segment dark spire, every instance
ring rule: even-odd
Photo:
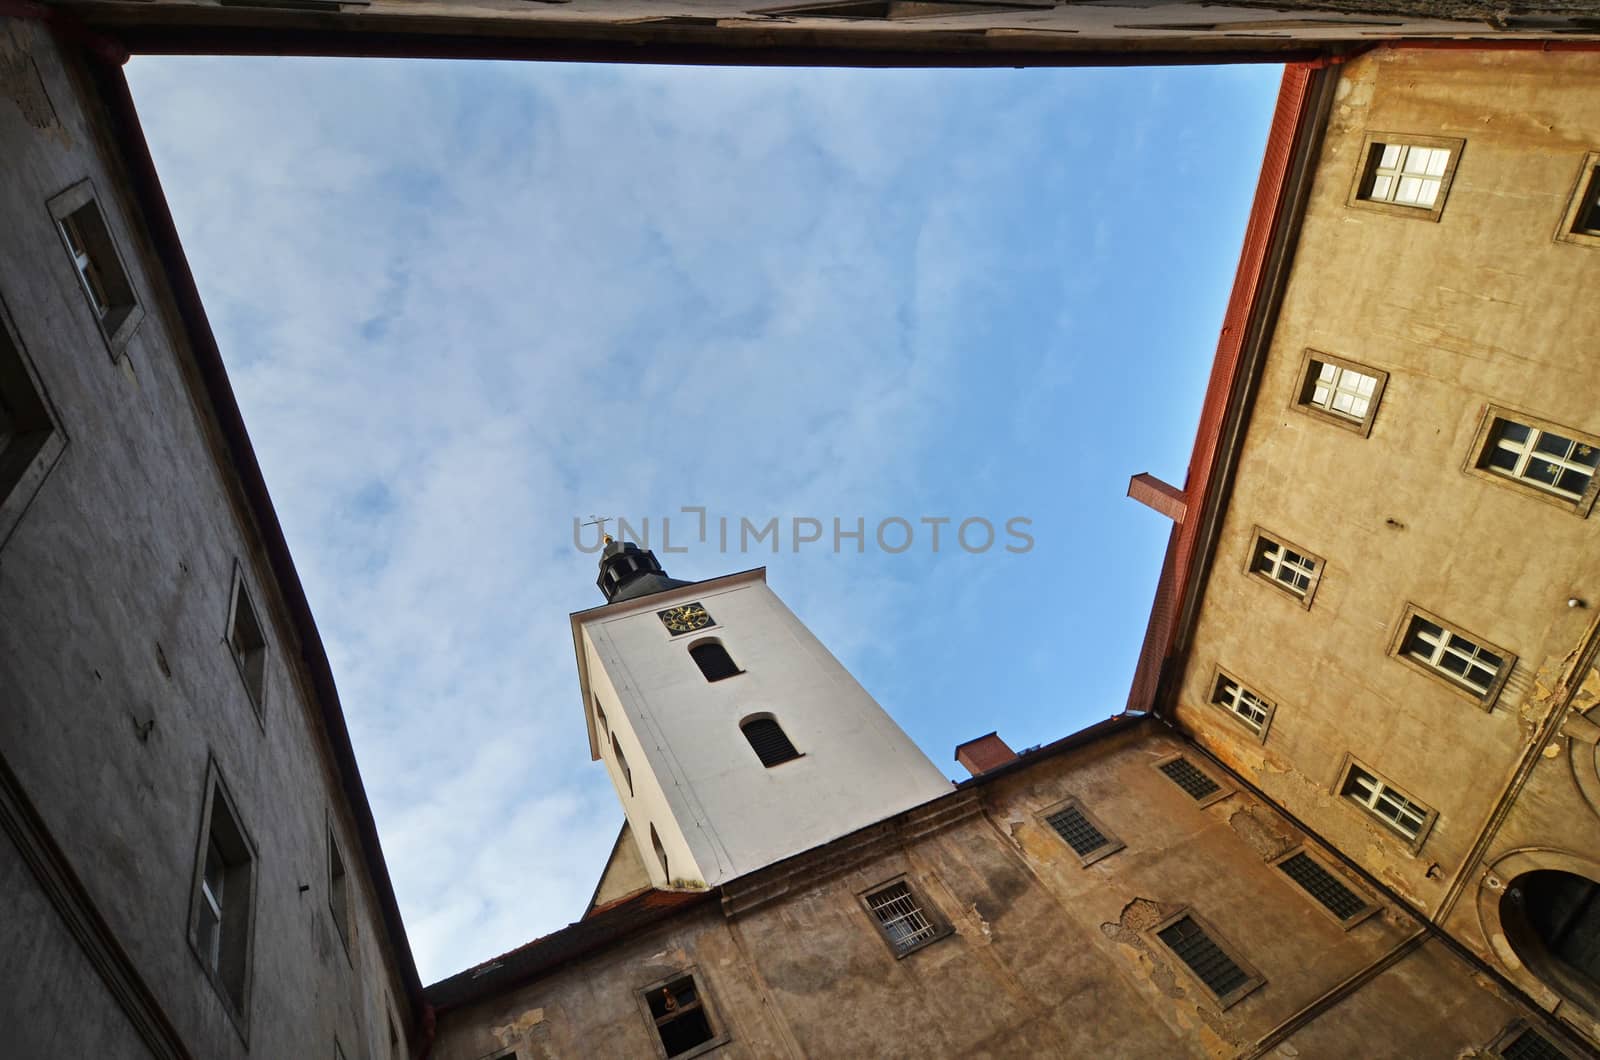
[[[600,571],[596,584],[609,603],[634,599],[692,583],[668,577],[652,551],[640,549],[635,543],[614,540],[607,534],[599,563]]]

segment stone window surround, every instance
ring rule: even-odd
[[[193,868],[186,937],[190,950],[206,979],[215,990],[224,1011],[247,1049],[249,1044],[251,986],[253,977],[253,948],[259,874],[259,852],[238,811],[237,805],[221,775],[219,764],[214,755],[208,755]],[[249,885],[246,892],[242,926],[243,968],[239,1003],[235,1004],[226,986],[201,952],[199,938],[199,917],[202,898],[202,879],[213,832],[213,814],[220,802],[247,850]]]
[[[1394,782],[1386,775],[1347,751],[1340,762],[1335,781],[1329,791],[1339,804],[1361,815],[1362,819],[1379,825],[1385,833],[1399,839],[1411,855],[1416,856],[1425,844],[1440,813]],[[1362,804],[1343,794],[1352,769],[1359,769],[1414,805],[1425,810],[1424,819],[1414,838],[1405,835],[1394,826]]]
[[[1353,432],[1362,437],[1369,437],[1391,374],[1385,370],[1307,346],[1304,351],[1289,402],[1289,408],[1321,421]],[[1307,398],[1315,365],[1328,364],[1375,378],[1376,382],[1365,416],[1359,421],[1312,404]]]
[[[1448,199],[1465,144],[1465,139],[1396,132],[1368,131],[1364,136],[1356,161],[1355,170],[1346,202],[1347,206],[1418,220],[1438,222]],[[1447,149],[1450,153],[1450,160],[1441,179],[1437,197],[1432,207],[1421,207],[1362,198],[1362,194],[1374,164],[1374,145],[1397,145]]]
[[[927,889],[914,886],[909,873],[902,872],[881,880],[856,892],[858,903],[877,935],[891,955],[898,961],[955,934],[954,929],[950,922],[928,896]],[[896,884],[903,884],[919,910],[935,930],[931,936],[903,949],[897,949],[870,903],[868,898]]]
[[[1206,688],[1206,703],[1210,708],[1223,714],[1236,726],[1257,743],[1264,744],[1274,719],[1278,703],[1276,697],[1270,696],[1255,685],[1242,679],[1226,667],[1218,664],[1213,667],[1211,679]],[[1258,731],[1249,726],[1242,717],[1216,701],[1216,689],[1223,678],[1230,681],[1259,698],[1268,713]]]
[[[1392,658],[1473,703],[1486,712],[1491,712],[1518,661],[1517,654],[1490,641],[1411,602],[1407,601],[1394,628],[1387,654]],[[1405,652],[1404,645],[1409,635],[1414,618],[1420,618],[1441,628],[1447,633],[1458,634],[1478,647],[1499,655],[1503,662],[1488,690],[1482,694],[1456,681]]]
[[[1326,560],[1322,556],[1256,524],[1252,529],[1245,558],[1244,570],[1247,575],[1270,586],[1291,599],[1303,609],[1309,610],[1313,599],[1327,566]],[[1309,573],[1309,584],[1302,594],[1272,575],[1257,569],[1256,562],[1262,541],[1273,543],[1280,549],[1289,549],[1315,562],[1315,570]]]
[[[1143,932],[1151,947],[1151,952],[1165,955],[1177,970],[1200,988],[1206,996],[1213,998],[1221,1010],[1228,1009],[1267,982],[1264,976],[1215,930],[1211,923],[1189,906],[1184,906]],[[1196,924],[1213,944],[1247,976],[1246,983],[1219,997],[1159,936],[1160,932],[1186,918]]]
[[[689,964],[669,975],[634,989],[633,994],[640,1013],[647,1027],[657,1060],[687,1060],[711,1051],[730,1041],[731,1037],[712,1000],[705,976],[695,964]],[[712,1038],[688,1050],[669,1057],[664,1046],[648,1001],[648,995],[688,976],[693,979],[696,994],[712,1032]]]
[[[1349,890],[1366,901],[1366,908],[1346,919],[1341,919],[1285,873],[1284,878],[1287,885],[1300,894],[1318,911],[1346,931],[1367,920],[1379,911],[1380,907],[1364,887],[1355,884],[1344,870],[1337,868],[1332,859],[1323,856],[1321,852],[1303,843],[1296,845],[1268,862],[1274,868],[1278,868],[1285,862],[1298,855],[1304,855],[1334,877]]]
[[[1197,761],[1195,756],[1181,751],[1162,755],[1151,762],[1152,769],[1160,776],[1162,784],[1180,792],[1197,808],[1204,808],[1233,794],[1234,789],[1225,776]],[[1161,767],[1177,759],[1187,759],[1191,766],[1208,777],[1219,789],[1199,799],[1191,798],[1172,778],[1161,772]]]
[[[1125,848],[1126,844],[1087,809],[1082,800],[1074,795],[1035,811],[1035,818],[1040,827],[1062,845],[1079,861],[1081,867],[1086,867]],[[1055,829],[1049,822],[1048,818],[1067,809],[1074,809],[1107,840],[1106,844],[1080,856]]]
[[[1600,195],[1600,151],[1590,151],[1585,156],[1569,197],[1568,203],[1554,237],[1556,241],[1594,248],[1600,248],[1600,234],[1575,229],[1581,211]]]
[[[85,178],[48,200],[46,204],[67,262],[73,268],[73,283],[87,304],[106,343],[108,354],[114,362],[120,357],[144,316],[144,308],[139,299],[108,216],[90,178]],[[114,320],[109,320],[96,309],[78,274],[72,251],[62,227],[63,220],[91,202],[95,206],[106,229],[109,247],[113,261],[99,263],[105,268],[115,267],[128,293],[129,301]]]
[[[267,635],[267,627],[246,582],[242,563],[236,558],[234,562],[223,643],[237,671],[259,726],[264,731],[265,701],[267,697],[271,645]],[[234,632],[242,596],[243,603],[253,617],[263,640],[259,696],[251,686],[251,681],[234,646]]]
[[[20,340],[4,304],[0,300],[0,392],[4,394],[18,421],[18,428],[6,450],[6,459],[0,461],[0,548],[3,548],[65,449],[68,439],[61,426],[61,420]],[[23,455],[30,446],[34,452]]]
[[[1543,432],[1548,432],[1600,446],[1600,440],[1587,432],[1573,428],[1505,406],[1490,403],[1484,405],[1477,429],[1462,467],[1464,473],[1513,491],[1522,496],[1537,499],[1583,518],[1590,514],[1600,493],[1600,474],[1594,475],[1583,497],[1575,500],[1481,466],[1494,442],[1492,427],[1497,419],[1513,421]]]

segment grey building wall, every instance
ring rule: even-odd
[[[54,411],[65,445],[31,497],[11,498],[0,564],[0,763],[15,781],[0,807],[12,845],[0,844],[5,902],[0,908],[0,1017],[10,1057],[141,1055],[146,1048],[203,1056],[333,1057],[336,1036],[347,1058],[389,1056],[390,1025],[411,1022],[400,969],[411,961],[403,940],[388,939],[301,655],[188,348],[86,72],[35,23],[0,18],[0,294],[7,318]],[[250,982],[242,1028],[231,1019],[188,940],[207,776],[212,768],[225,782],[257,853]],[[123,346],[109,342],[96,321],[47,205],[54,196],[90,180],[143,313]],[[258,715],[225,639],[236,569],[252,597],[267,639],[266,692]],[[330,827],[343,853],[352,898],[348,952],[331,922],[327,841]],[[82,893],[29,864],[47,864],[52,844]],[[118,999],[168,1027],[139,1033],[113,1002]],[[110,985],[128,970],[150,993],[143,1001]],[[84,953],[98,953],[99,980],[85,972]],[[88,938],[61,930],[73,922]]]

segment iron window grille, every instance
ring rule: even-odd
[[[1408,605],[1399,627],[1400,633],[1392,653],[1402,661],[1469,697],[1486,709],[1490,709],[1514,666],[1515,656],[1505,650],[1451,625],[1440,618],[1413,605]]]
[[[1039,815],[1061,840],[1067,844],[1083,865],[1088,865],[1124,848],[1125,844],[1115,837],[1076,800],[1072,799],[1053,809],[1048,809]]]
[[[1258,738],[1264,739],[1275,710],[1275,704],[1262,695],[1219,668],[1214,681],[1211,702],[1225,711]]]
[[[1194,799],[1201,802],[1212,801],[1223,793],[1223,789],[1212,778],[1195,766],[1186,758],[1181,755],[1157,764],[1160,771]]]
[[[1504,1060],[1569,1060],[1568,1054],[1533,1027],[1521,1021],[1517,1021],[1501,1035],[1500,1039],[1491,1047],[1493,1053]]]
[[[1420,846],[1436,816],[1436,812],[1393,785],[1389,781],[1351,759],[1339,787],[1340,794],[1409,842],[1414,850]]]
[[[1227,950],[1197,917],[1186,909],[1155,928],[1154,935],[1225,1009],[1262,984],[1263,980],[1255,971]]]
[[[905,880],[900,879],[865,893],[863,900],[880,934],[898,959],[951,933],[951,929],[918,899]]]
[[[1375,908],[1362,896],[1347,886],[1336,876],[1302,850],[1293,853],[1277,863],[1277,867],[1291,880],[1314,899],[1321,907],[1340,923],[1349,926],[1361,919]]]
[[[741,730],[763,765],[768,768],[799,758],[801,754],[794,746],[778,722],[770,717],[755,717],[741,723]]]
[[[694,970],[690,969],[648,986],[639,992],[641,1008],[653,1027],[658,1056],[670,1060],[684,1060],[715,1048],[729,1040],[726,1033],[718,1033],[716,1016]]]

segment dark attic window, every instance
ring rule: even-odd
[[[711,1020],[691,972],[646,990],[644,996],[666,1057],[674,1058],[692,1055],[715,1038]]]

